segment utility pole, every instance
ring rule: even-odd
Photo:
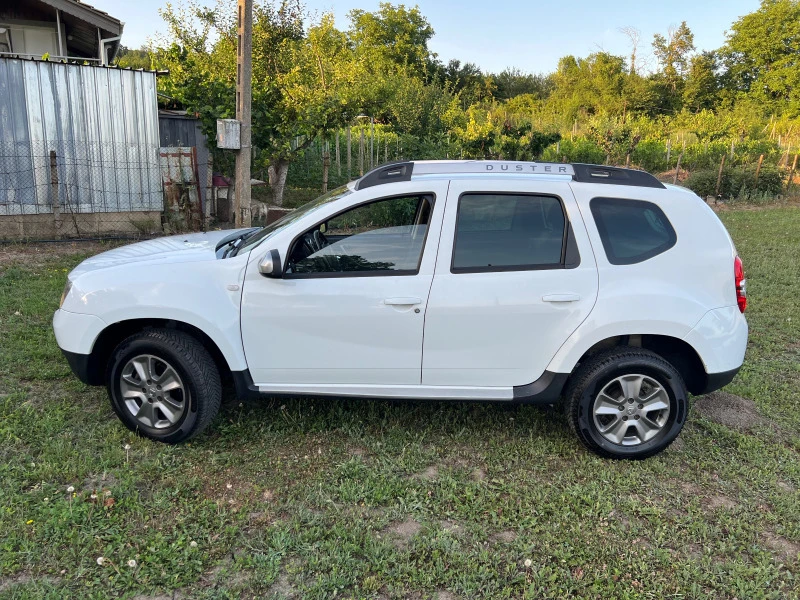
[[[236,102],[236,118],[240,123],[240,148],[236,153],[235,196],[234,202],[235,222],[236,227],[251,227],[251,109],[252,93],[252,34],[253,0],[238,0],[237,73]]]

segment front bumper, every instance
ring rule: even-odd
[[[90,355],[73,353],[62,349],[62,352],[66,359],[72,371],[82,383],[89,385],[98,385],[98,383],[93,376],[93,372],[90,368]]]
[[[106,328],[107,324],[97,316],[70,312],[60,309],[55,312],[53,319],[53,328],[57,342],[73,372],[84,384],[97,385],[102,382],[97,380],[98,375],[92,364],[92,352],[95,342],[102,331]]]
[[[75,313],[60,309],[55,312],[53,319],[53,328],[58,345],[63,351],[80,354],[91,354],[95,342],[99,335],[107,326],[106,322],[94,315]]]

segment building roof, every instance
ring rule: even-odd
[[[38,0],[41,2],[61,11],[69,14],[105,31],[117,36],[121,34],[124,26],[122,22],[105,12],[77,0]]]

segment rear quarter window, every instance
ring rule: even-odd
[[[590,207],[609,262],[615,265],[627,265],[642,262],[666,251],[675,245],[677,237],[674,229],[664,213],[656,204],[646,201],[600,197],[590,200]]]

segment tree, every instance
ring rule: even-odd
[[[496,88],[495,97],[499,99],[509,99],[524,94],[529,94],[537,97],[543,99],[547,98],[552,90],[553,86],[552,78],[548,76],[524,73],[520,70],[516,68],[508,68],[493,77]]]
[[[433,58],[427,44],[435,32],[417,7],[408,9],[402,4],[398,5],[382,2],[377,12],[369,12],[359,9],[352,10],[348,14],[351,24],[348,35],[355,48],[357,58],[365,64],[380,71],[386,67],[387,63],[395,67],[405,68],[410,75],[424,76]]]
[[[277,6],[265,3],[254,6],[252,132],[254,170],[267,171],[275,203],[282,204],[284,187],[289,166],[317,138],[340,126],[355,114],[357,67],[352,50],[345,35],[336,29],[331,16],[324,14],[319,23],[304,31],[305,16],[298,3],[285,1]],[[162,84],[165,92],[199,115],[204,132],[209,139],[215,138],[216,119],[234,116],[236,53],[235,13],[223,8],[174,8],[168,5],[161,13],[169,28],[169,41],[156,50],[161,64],[170,70],[170,77]],[[228,153],[220,155],[220,161],[231,160]]]
[[[695,112],[714,108],[719,100],[719,79],[717,75],[718,63],[716,52],[704,52],[693,57],[691,61],[683,92],[683,102],[685,107]]]
[[[116,57],[116,62],[117,66],[124,68],[152,70],[152,62],[149,50],[145,45],[137,49],[129,48],[121,44]]]
[[[733,91],[748,94],[777,112],[787,111],[791,117],[800,114],[800,0],[763,0],[758,10],[742,17],[731,26],[726,44],[721,51],[726,69],[724,79],[726,86]]]
[[[670,28],[666,38],[660,34],[655,34],[652,46],[656,57],[662,69],[662,74],[671,91],[675,94],[688,68],[690,54],[695,50],[693,34],[687,25],[685,20],[676,28]]]
[[[629,74],[634,75],[637,70],[637,53],[641,37],[641,32],[637,28],[630,26],[619,28],[619,31],[628,37],[631,45],[631,51],[629,69]]]

